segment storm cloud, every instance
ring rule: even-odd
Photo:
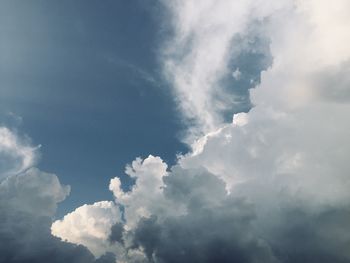
[[[241,199],[235,199],[226,194],[224,183],[216,177],[204,171],[184,171],[177,167],[175,172],[164,178],[165,184],[164,195],[175,203],[179,203],[187,211],[185,214],[174,217],[167,217],[159,219],[154,215],[149,218],[141,218],[133,234],[134,245],[143,248],[150,261],[163,262],[277,262],[272,253],[267,243],[255,233],[252,223],[255,218],[254,207]]]

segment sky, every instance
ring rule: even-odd
[[[350,223],[349,169],[350,143],[349,137],[350,91],[350,3],[346,0],[334,0],[331,7],[326,0],[181,0],[89,1],[0,0],[0,263],[44,262],[125,263],[231,262],[246,263],[343,263],[350,262]]]

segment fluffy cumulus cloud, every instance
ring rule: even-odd
[[[101,256],[108,251],[114,251],[118,247],[112,247],[109,238],[112,226],[121,221],[120,212],[117,206],[113,202],[103,201],[101,202],[97,202],[91,205],[85,205],[68,214],[61,220],[54,222],[51,228],[54,235],[56,234],[65,240],[78,244],[86,245],[95,255]]]
[[[36,155],[33,148],[29,144],[25,144],[22,139],[12,131],[5,127],[0,127],[0,150],[1,154],[0,159],[3,165],[1,170],[0,193],[0,263],[10,263],[14,262],[18,263],[31,262],[35,263],[48,262],[78,262],[91,263],[95,262],[95,257],[87,248],[80,245],[64,242],[52,235],[50,229],[56,210],[58,203],[64,200],[70,191],[70,187],[61,185],[56,175],[43,172],[33,166]],[[115,262],[114,257],[105,255],[97,262]]]

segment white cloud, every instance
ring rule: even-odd
[[[12,131],[5,127],[0,127],[0,180],[7,177],[7,176],[20,173],[33,166],[37,159],[36,148],[29,145],[26,140],[19,137]]]
[[[78,208],[74,211],[66,215],[62,220],[58,220],[53,223],[51,229],[52,234],[59,237],[64,240],[74,243],[83,245],[89,248],[90,251],[96,256],[100,256],[106,253],[105,252],[117,250],[117,247],[112,245],[108,240],[112,226],[116,223],[121,221],[121,215],[119,209],[114,202],[108,201],[100,201],[102,202],[97,202],[91,205],[84,205]]]
[[[346,119],[350,112],[350,107],[348,103],[326,100],[318,95],[319,89],[328,90],[330,95],[340,85],[343,93],[350,89],[350,82],[347,77],[349,73],[348,67],[344,67],[344,61],[350,60],[350,48],[343,45],[350,35],[350,20],[342,14],[349,4],[342,1],[334,1],[332,9],[328,10],[322,1],[299,1],[294,8],[289,8],[270,17],[267,31],[271,39],[271,50],[274,60],[273,66],[262,74],[261,84],[251,92],[251,100],[256,105],[248,114],[234,115],[233,125],[227,125],[219,128],[215,135],[208,138],[200,154],[184,156],[180,163],[186,168],[203,166],[233,186],[242,183],[258,189],[252,189],[252,195],[260,191],[255,183],[267,185],[268,181],[272,190],[281,189],[290,190],[306,200],[334,205],[347,200],[348,196],[347,190],[349,182],[347,174],[348,166],[346,158],[350,153],[350,145],[347,135],[350,125]],[[331,32],[330,28],[344,31],[340,34]],[[317,80],[320,76],[319,72],[322,72],[322,86]]]
[[[164,208],[172,205],[163,199],[163,190],[164,184],[163,179],[167,174],[167,165],[163,162],[161,158],[150,155],[150,156],[143,160],[139,158],[132,162],[132,164],[126,168],[126,174],[136,179],[136,182],[130,192],[124,192],[120,187],[120,181],[117,177],[111,180],[109,188],[114,194],[117,203],[127,208],[124,213],[126,221],[126,228],[130,229],[134,227],[140,218],[144,217],[148,217],[153,214],[156,214],[160,216],[164,213],[178,213],[181,211],[170,211]]]
[[[172,83],[179,98],[180,106],[185,116],[196,121],[197,125],[195,133],[203,134],[211,131],[223,122],[220,111],[226,108],[231,108],[233,99],[218,102],[214,97],[222,97],[226,99],[232,95],[226,92],[220,83],[221,78],[226,74],[234,37],[245,32],[250,24],[256,21],[261,21],[286,5],[290,4],[290,1],[269,1],[267,5],[265,1],[223,1],[207,0],[199,2],[194,0],[186,1],[178,0],[165,3],[173,17],[172,23],[175,31],[174,38],[168,41],[168,45],[164,53],[164,65],[166,73]]]
[[[234,125],[243,126],[247,124],[249,120],[248,118],[248,114],[244,113],[238,113],[233,115],[233,120],[232,122]]]
[[[242,74],[240,70],[239,69],[238,67],[232,74],[232,77],[237,80],[239,80],[240,79]]]
[[[10,209],[34,215],[36,217],[44,216],[53,217],[56,211],[57,204],[65,199],[69,195],[70,187],[61,185],[58,179],[55,175],[43,172],[36,168],[32,168],[23,173],[16,175],[10,176],[1,182],[0,187],[0,200],[6,200],[6,206]]]

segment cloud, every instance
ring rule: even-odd
[[[61,185],[57,177],[54,175],[42,172],[36,168],[32,168],[17,176],[10,176],[1,183],[1,190],[0,195],[2,196],[1,200],[6,200],[6,206],[10,208],[13,207],[18,211],[33,214],[38,217],[42,216],[46,216],[50,217],[54,215],[58,203],[64,200],[68,195],[70,191],[70,187]]]
[[[136,179],[136,183],[129,192],[124,192],[121,188],[121,183],[118,177],[112,179],[110,183],[109,188],[113,193],[117,200],[118,204],[128,208],[124,210],[124,217],[127,223],[126,228],[133,228],[137,223],[140,218],[149,216],[153,214],[157,214],[165,212],[164,207],[172,205],[162,198],[164,184],[163,177],[167,175],[167,166],[160,157],[155,157],[151,155],[149,157],[143,160],[141,158],[137,158],[131,165],[126,167],[126,174]],[[179,211],[166,211],[170,213],[176,213]]]
[[[122,223],[120,222],[116,222],[111,228],[110,234],[108,238],[109,242],[111,243],[115,243],[117,242],[121,244],[124,244],[123,235],[124,231],[124,227]]]
[[[96,260],[96,263],[114,263],[116,262],[116,258],[114,254],[112,253],[106,253]]]
[[[117,248],[112,246],[108,239],[111,233],[111,229],[116,223],[121,221],[121,216],[118,207],[113,202],[101,201],[102,202],[97,202],[91,205],[85,205],[68,214],[61,220],[56,221],[52,224],[51,231],[53,235],[57,235],[64,240],[74,243],[83,245],[89,248],[89,249],[94,255],[99,256],[103,255],[106,251],[116,250]]]
[[[163,198],[168,199],[182,206],[187,211],[183,215],[166,217],[161,218],[156,215],[148,218],[142,218],[134,231],[133,243],[143,248],[150,261],[163,262],[277,262],[264,240],[255,235],[251,224],[255,218],[254,208],[242,199],[234,199],[226,194],[224,182],[204,170],[186,171],[179,167],[175,167],[173,172],[168,176],[164,178],[165,185]]]
[[[317,99],[323,99],[331,102],[340,103],[349,103],[350,99],[350,92],[349,88],[350,78],[350,61],[347,61],[335,66],[330,66],[324,69],[320,72],[315,73],[315,75],[309,80],[318,88],[314,88],[313,93],[320,98]]]
[[[349,206],[339,206],[331,208],[325,208],[322,212],[316,213],[311,212],[300,207],[287,208],[283,208],[283,216],[275,226],[273,234],[270,238],[270,243],[274,248],[275,254],[279,255],[281,262],[322,262],[320,263],[333,262],[339,263],[349,261],[348,245],[350,241],[350,236],[347,231],[350,226],[348,220],[346,220],[349,216]]]
[[[278,1],[270,0],[268,5],[261,1],[219,1],[207,0],[199,2],[194,0],[188,1],[176,0],[178,1],[162,1],[169,11],[174,33],[164,51],[163,58],[165,73],[172,84],[178,97],[179,105],[184,115],[196,124],[194,131],[195,135],[206,133],[221,124],[224,120],[221,112],[229,109],[231,113],[235,103],[235,96],[243,83],[234,83],[231,92],[227,92],[227,88],[223,85],[222,80],[228,76],[232,78],[232,71],[241,66],[246,66],[245,62],[241,65],[230,65],[234,56],[237,63],[240,57],[244,52],[251,54],[252,64],[259,65],[262,58],[254,55],[261,53],[263,60],[270,55],[259,51],[264,45],[257,45],[257,48],[253,49],[254,35],[257,40],[261,35],[255,28],[263,23],[264,19],[289,3],[289,1]],[[261,68],[257,73],[254,69],[250,69],[256,79],[259,75],[261,70],[266,69],[269,63],[263,63]],[[248,83],[244,83],[245,89],[252,88]],[[261,40],[257,43],[262,44]]]
[[[203,169],[185,170],[179,166],[173,167],[171,171],[165,172],[165,163],[158,157],[150,156],[144,160],[138,159],[126,168],[130,176],[136,177],[136,186],[129,192],[123,192],[118,186],[116,178],[112,179],[110,189],[114,191],[116,198],[116,205],[123,207],[125,218],[111,227],[107,225],[101,225],[106,231],[110,231],[109,239],[104,235],[106,241],[113,240],[112,244],[118,243],[117,259],[122,262],[213,262],[218,260],[222,262],[230,262],[234,259],[238,262],[277,262],[268,244],[256,234],[252,224],[256,217],[253,206],[241,198],[233,198],[227,194],[225,182]],[[90,237],[84,234],[87,222],[95,222],[104,218],[95,213],[89,213],[89,217],[82,216],[76,211],[89,208],[89,206],[83,206],[67,216],[61,221],[56,221],[52,227],[54,234],[64,239],[64,234],[81,236],[79,242],[83,243],[92,250],[100,242],[89,243]],[[158,181],[162,182],[160,186],[153,183]],[[76,219],[80,216],[78,220],[72,220],[73,213]],[[145,189],[149,190],[148,194],[143,193]],[[89,226],[90,233],[94,227]],[[141,188],[139,181],[143,183]],[[99,253],[107,252],[103,250]]]
[[[6,127],[0,125],[0,180],[8,176],[13,174],[17,174],[24,171],[34,165],[37,159],[36,148],[29,145],[28,139],[22,139],[22,140]]]
[[[270,35],[271,43],[271,52],[274,62],[270,69],[262,73],[261,82],[257,88],[251,91],[251,99],[255,107],[247,114],[234,116],[234,123],[221,126],[206,136],[198,151],[198,145],[194,145],[194,152],[181,158],[180,165],[188,169],[203,167],[226,182],[230,193],[237,197],[243,197],[255,205],[257,218],[255,223],[261,233],[270,245],[276,256],[283,262],[348,262],[350,255],[345,248],[349,241],[349,235],[344,234],[338,239],[333,235],[349,227],[342,219],[347,213],[350,201],[348,192],[349,182],[347,157],[350,153],[350,146],[347,134],[350,124],[346,119],[350,112],[347,96],[350,86],[348,78],[348,63],[350,55],[350,48],[343,45],[350,37],[349,29],[350,22],[343,12],[348,6],[348,2],[336,1],[330,11],[322,1],[296,1],[294,8],[287,8],[269,18],[266,33]],[[244,125],[239,121],[244,115]]]
[[[22,174],[10,176],[0,184],[0,262],[8,263],[13,262],[44,262],[48,261],[53,262],[94,262],[94,258],[90,252],[84,247],[61,242],[59,239],[53,237],[50,233],[51,220],[58,202],[68,194],[67,188],[63,187],[59,184],[56,176],[49,174],[43,173],[36,169],[31,169]]]
[[[238,67],[233,73],[232,71],[232,77],[237,80],[239,80],[242,74],[239,69]]]

